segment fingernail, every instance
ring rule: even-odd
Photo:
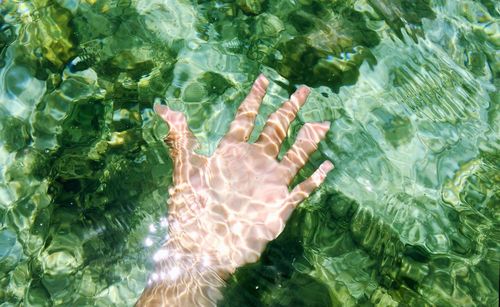
[[[322,121],[324,122],[320,123],[326,127],[328,127],[328,131],[329,130],[331,126],[331,122],[329,121]]]
[[[266,85],[270,84],[269,83],[269,80],[267,79],[263,73],[261,73],[258,77],[257,79],[264,83]]]
[[[167,113],[169,110],[169,108],[165,105],[158,104],[154,105],[154,111],[159,115]]]
[[[310,89],[306,86],[300,86],[300,87],[296,89],[294,93],[291,95],[290,99],[296,99],[299,105],[300,106],[304,105],[310,92]]]
[[[332,162],[328,160],[327,160],[323,162],[321,166],[322,170],[326,173],[328,172],[334,168],[334,166]]]

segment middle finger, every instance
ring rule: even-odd
[[[280,146],[286,136],[289,125],[295,118],[297,113],[302,105],[305,103],[310,91],[309,87],[303,86],[296,91],[290,98],[290,100],[285,101],[279,109],[270,115],[263,130],[256,143],[264,147],[265,152],[271,156],[276,157],[279,152]]]

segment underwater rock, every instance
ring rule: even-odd
[[[76,51],[74,43],[73,30],[70,24],[73,15],[70,11],[60,6],[56,2],[41,0],[33,3],[36,14],[33,18],[33,22],[30,22],[25,25],[26,29],[20,37],[21,40],[27,40],[23,46],[26,50],[26,56],[39,62],[40,68],[46,65],[55,70],[60,70],[74,56]]]
[[[258,10],[251,11],[257,16],[238,15],[234,13],[225,6],[214,6],[210,3],[202,3],[207,21],[212,19],[215,24],[210,28],[200,27],[203,34],[222,40],[225,45],[236,38],[244,40],[243,44],[238,42],[239,48],[246,49],[248,56],[254,60],[274,68],[283,76],[295,84],[306,84],[310,86],[326,85],[337,91],[340,86],[352,84],[357,80],[359,66],[366,61],[372,64],[376,61],[368,48],[378,44],[379,39],[376,33],[367,27],[366,18],[348,3],[331,3],[324,1],[317,3],[303,1],[298,5],[293,6],[286,2],[266,6],[267,11],[257,14]],[[229,18],[235,26],[228,30],[225,24]],[[207,32],[216,29],[220,38]],[[284,21],[289,22],[285,27]]]

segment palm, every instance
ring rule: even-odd
[[[329,123],[307,123],[299,132],[296,142],[280,162],[276,159],[280,145],[284,138],[289,125],[294,118],[298,110],[305,102],[309,91],[304,87],[298,90],[278,111],[271,115],[259,139],[254,144],[246,143],[253,128],[253,122],[269,82],[262,76],[256,80],[250,93],[241,105],[228,133],[223,139],[212,156],[207,157],[195,154],[196,141],[189,131],[184,115],[162,106],[156,106],[155,110],[171,127],[166,140],[171,149],[171,154],[174,161],[174,186],[171,190],[169,217],[172,223],[170,234],[180,246],[192,252],[202,253],[218,263],[226,264],[229,271],[245,263],[256,261],[267,243],[279,235],[293,209],[321,183],[333,165],[328,160],[308,179],[289,192],[288,185],[297,172],[305,163],[309,155],[317,148],[317,144],[325,135],[329,127]]]

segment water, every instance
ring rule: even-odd
[[[289,132],[293,137],[304,122],[332,120],[332,129],[295,182],[305,179],[326,157],[337,165],[323,187],[295,212],[282,235],[270,244],[258,263],[241,268],[229,281],[220,306],[327,306],[332,305],[497,306],[499,283],[500,125],[498,48],[500,44],[499,5],[496,1],[434,0],[267,1],[251,0],[232,2],[153,0],[65,0],[0,1],[0,5],[0,301],[5,305],[99,305],[132,305],[141,293],[152,265],[151,256],[167,233],[161,219],[166,213],[166,191],[171,182],[172,163],[161,140],[168,128],[152,113],[153,101],[164,99],[169,106],[187,113],[190,127],[203,145],[200,152],[211,153],[226,130],[242,98],[260,71],[273,81],[257,120],[256,138],[266,119],[300,83],[315,88]],[[293,139],[286,141],[283,151],[290,147]]]

